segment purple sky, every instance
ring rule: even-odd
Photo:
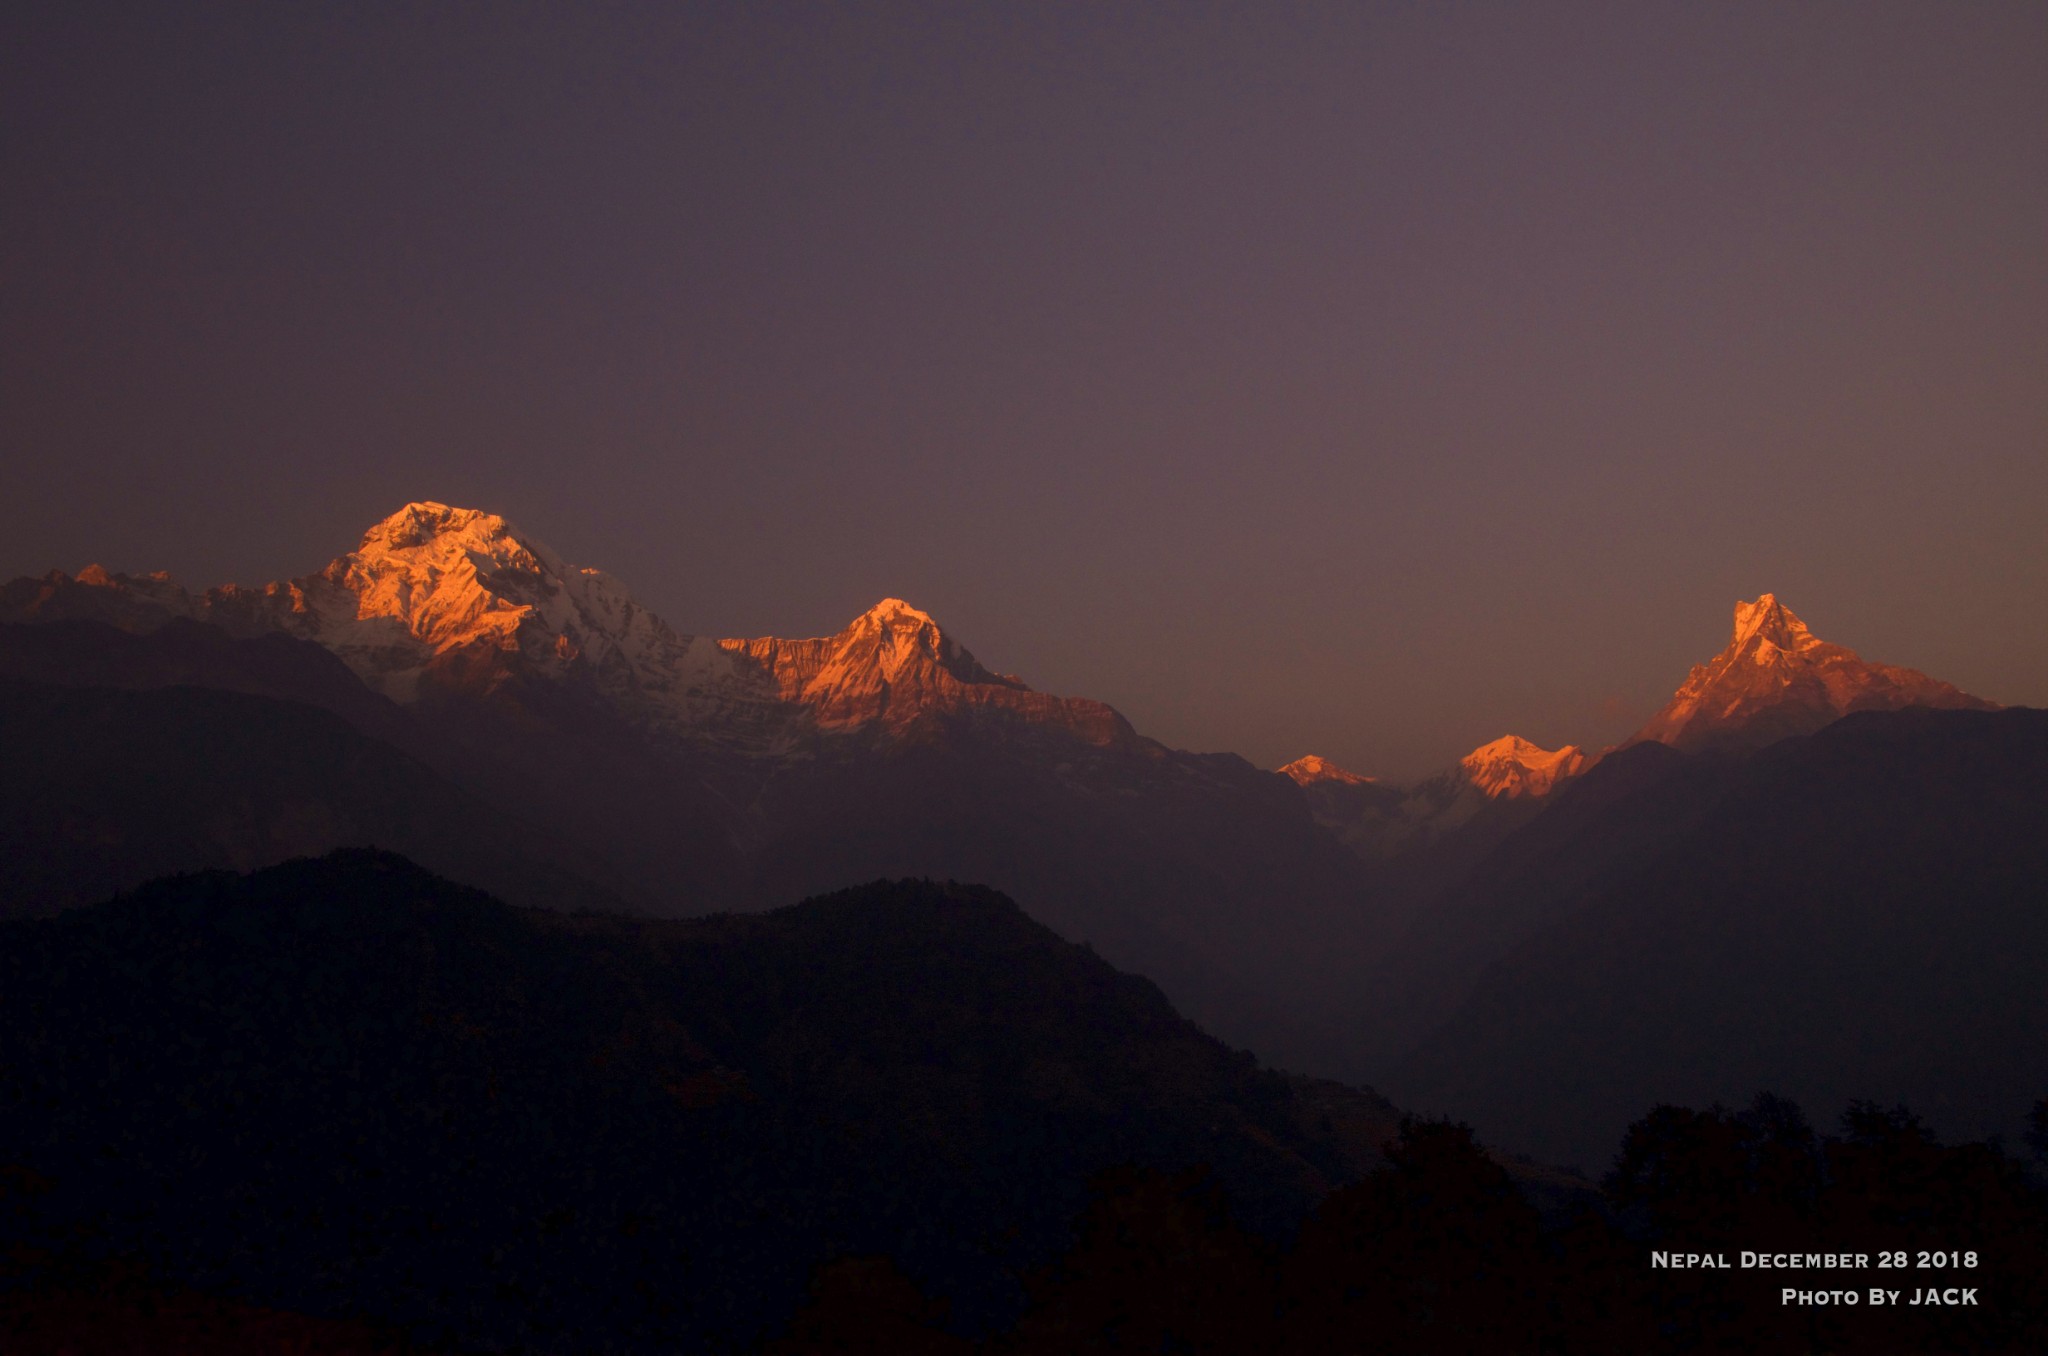
[[[1368,773],[1419,773],[1503,732],[1597,744],[1627,733],[1724,639],[1732,602],[1774,589],[1823,636],[2009,703],[2048,703],[2048,5],[1835,5],[255,5],[10,6],[0,20],[0,576],[88,563],[247,583],[313,570],[408,498],[497,509],[577,561],[609,568],[680,629],[728,635],[827,633],[886,593],[924,606],[988,663],[1046,689],[1110,700],[1154,737],[1274,763],[1312,749]]]

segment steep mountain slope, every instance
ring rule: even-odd
[[[162,875],[226,867],[245,870],[343,846],[379,846],[415,853],[436,867],[528,904],[565,908],[624,908],[617,894],[598,884],[604,870],[535,824],[509,818],[445,781],[423,765],[329,714],[304,705],[231,692],[179,686],[137,692],[0,681],[0,902],[0,918],[42,914],[99,899]]]
[[[241,877],[190,876],[48,921],[0,925],[0,1158],[56,1183],[49,1212],[95,1226],[106,1249],[141,1254],[167,1279],[283,1307],[396,1321],[463,1346],[669,1351],[734,1348],[789,1316],[814,1265],[837,1255],[886,1253],[970,1324],[1014,1315],[1020,1271],[1064,1247],[1093,1172],[1124,1162],[1167,1172],[1207,1162],[1252,1221],[1283,1229],[1322,1192],[1360,1172],[1358,1138],[1391,1128],[1386,1103],[1268,1074],[1175,1015],[1156,988],[1055,937],[991,891],[915,882],[865,887],[760,916],[652,923],[513,910],[383,854],[349,853]]]
[[[1788,736],[1810,733],[1850,712],[1923,706],[1950,709],[1996,709],[1995,705],[1914,670],[1866,661],[1847,648],[1822,641],[1770,592],[1752,602],[1736,604],[1731,642],[1716,658],[1695,667],[1667,705],[1627,743],[1658,741],[1683,750],[1759,748]]]
[[[2048,1066],[2048,1002],[2038,981],[2048,965],[2048,783],[2048,713],[1911,710],[1859,713],[1745,759],[1654,770],[1653,796],[1615,796],[1570,833],[1606,861],[1535,905],[1541,921],[1484,974],[1454,1017],[1413,1051],[1388,1082],[1403,1101],[1470,1119],[1481,1133],[1546,1157],[1593,1163],[1644,1104],[1739,1104],[1763,1088],[1814,1106],[1904,1101],[1947,1135],[2013,1133]],[[1648,800],[1658,807],[1632,830],[1613,826]],[[1639,852],[1614,850],[1633,836]]]

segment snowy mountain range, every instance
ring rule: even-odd
[[[943,720],[1010,721],[1062,730],[1095,747],[1143,745],[1127,720],[1103,702],[1037,693],[1016,677],[986,669],[930,616],[901,599],[886,598],[831,637],[719,639],[683,633],[636,601],[620,582],[598,569],[572,564],[498,515],[426,501],[409,504],[367,531],[358,546],[314,574],[252,588],[229,585],[194,594],[162,574],[124,576],[91,565],[73,578],[60,572],[11,582],[0,595],[0,620],[29,621],[82,616],[145,632],[178,617],[214,624],[237,636],[278,632],[317,643],[341,659],[371,688],[401,705],[447,696],[486,697],[514,683],[554,683],[589,695],[635,726],[751,754],[777,754],[822,731],[899,738]],[[1737,605],[1728,648],[1691,672],[1665,708],[1623,745],[1655,740],[1686,751],[1755,746],[1818,728],[1851,711],[1917,706],[1992,710],[1996,706],[1914,670],[1864,660],[1849,649],[1820,640],[1774,594]],[[1550,750],[1512,733],[1476,748],[1444,773],[1406,788],[1402,795],[1449,803],[1468,787],[1484,802],[1545,796],[1602,757],[1573,745]],[[1393,787],[1311,754],[1277,769],[1300,786]]]
[[[559,683],[592,696],[637,727],[755,754],[785,753],[805,735],[823,731],[900,735],[935,718],[997,715],[1060,728],[1098,746],[1136,742],[1130,724],[1104,703],[1039,694],[1015,677],[989,671],[926,614],[900,599],[885,599],[831,638],[715,639],[677,631],[601,570],[573,565],[496,514],[417,501],[370,528],[358,546],[317,573],[252,589],[230,585],[193,594],[165,575],[130,576],[90,566],[74,578],[58,572],[8,585],[0,617],[26,621],[82,616],[145,632],[177,617],[214,624],[240,637],[278,632],[317,643],[340,658],[372,689],[402,705],[446,697],[486,698],[512,684]]]

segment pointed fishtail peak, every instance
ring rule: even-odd
[[[1305,786],[1317,783],[1332,782],[1344,785],[1357,785],[1373,783],[1375,778],[1354,773],[1321,756],[1311,754],[1296,759],[1276,769],[1277,772],[1288,777],[1298,785]]]
[[[1582,773],[1596,761],[1576,745],[1567,745],[1553,751],[1512,733],[1478,747],[1459,761],[1468,781],[1490,799],[1547,795],[1563,782]]]
[[[1797,654],[1812,650],[1824,643],[1812,635],[1805,623],[1772,593],[1765,592],[1752,602],[1736,602],[1734,609],[1731,649],[1741,650],[1753,639],[1757,640],[1759,652],[1767,644],[1788,653]]]
[[[1918,671],[1865,660],[1851,649],[1816,638],[1806,624],[1774,595],[1766,592],[1753,601],[1736,603],[1731,641],[1719,655],[1695,667],[1664,708],[1625,743],[1660,742],[1685,751],[1755,749],[1791,736],[1810,734],[1850,712],[1922,706],[1955,709],[1996,709],[1995,705]]]

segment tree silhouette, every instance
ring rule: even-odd
[[[972,1344],[944,1330],[948,1305],[925,1295],[890,1257],[851,1257],[824,1264],[815,1271],[806,1304],[796,1314],[786,1335],[765,1347],[768,1356],[969,1356]]]
[[[1550,1324],[1547,1302],[1555,1270],[1538,1215],[1503,1168],[1478,1148],[1468,1127],[1447,1122],[1408,1120],[1387,1150],[1388,1166],[1351,1187],[1330,1194],[1305,1226],[1284,1271],[1285,1316],[1282,1349],[1303,1352],[1470,1349],[1506,1352],[1538,1349]]]
[[[1231,1353],[1258,1350],[1267,1344],[1273,1316],[1270,1261],[1261,1246],[1230,1217],[1223,1194],[1203,1170],[1172,1174],[1123,1167],[1097,1176],[1074,1250],[1028,1280],[1034,1308],[999,1350],[1008,1353]]]

